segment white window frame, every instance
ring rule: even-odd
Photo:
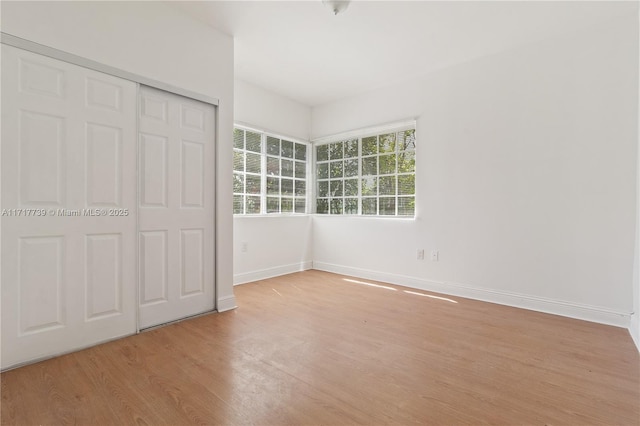
[[[415,189],[417,185],[416,177],[418,172],[417,159],[418,143],[415,147],[416,157],[416,163],[414,173],[414,211],[413,215],[398,215],[398,203],[396,202],[395,215],[388,215],[380,214],[380,208],[378,207],[376,214],[362,214],[363,199],[362,192],[362,139],[373,136],[410,130],[415,130],[416,142],[418,138],[416,119],[411,119],[377,126],[359,129],[312,140],[312,172],[311,176],[313,188],[312,194],[311,210],[315,215],[326,217],[351,217],[397,219],[415,219],[417,215],[417,195]],[[344,196],[344,181],[350,178],[342,177],[343,191],[342,199],[349,198],[358,198],[358,212],[353,214],[344,213],[344,203],[343,207],[343,213],[337,214],[331,214],[330,196],[328,198],[328,213],[317,213],[318,187],[317,162],[317,147],[337,142],[350,140],[351,139],[358,139],[358,174],[352,178],[356,178],[358,183],[358,196]],[[378,193],[375,197],[379,206],[380,199],[386,197]],[[330,186],[330,166],[329,168],[327,181]],[[396,164],[396,171],[393,176],[402,175],[398,172]],[[378,163],[378,173],[375,177],[379,178],[379,160]],[[331,165],[331,160],[329,159],[326,164]],[[395,197],[397,202],[399,196],[396,193]],[[380,158],[380,152],[374,155]],[[396,157],[399,152],[396,148]]]
[[[260,213],[233,213],[233,215],[238,217],[287,216],[301,216],[311,214],[312,186],[314,182],[312,178],[312,165],[311,158],[313,151],[312,146],[310,142],[297,138],[279,134],[274,132],[239,123],[234,123],[234,130],[237,129],[254,133],[260,134],[261,142],[261,150],[260,154],[261,158],[261,182],[260,193],[254,196],[260,196]],[[295,174],[295,144],[300,144],[306,146],[305,173],[305,213],[299,213],[295,212],[295,186],[294,184],[293,205],[293,212],[282,212],[280,203],[280,212],[267,212],[267,179],[269,176],[267,173],[267,140],[268,137],[289,141],[294,143],[294,167],[292,180],[296,181]],[[279,197],[282,199],[282,189],[280,185]],[[246,178],[246,159],[244,172]],[[283,158],[280,152],[277,158]],[[234,168],[233,173],[237,173]],[[245,191],[244,196],[248,196]],[[281,174],[278,178],[282,179]],[[237,195],[234,191],[233,196]],[[298,200],[303,197],[297,197]],[[242,207],[245,210],[246,205]],[[233,147],[234,153],[236,148]]]

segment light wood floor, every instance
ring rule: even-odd
[[[99,425],[116,424],[254,424],[258,425],[437,424],[640,425],[640,359],[627,330],[459,298],[430,294],[401,287],[315,271],[309,271],[236,287],[238,310],[204,316],[1,374],[2,425],[71,424]]]

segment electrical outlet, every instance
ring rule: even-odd
[[[439,250],[432,250],[431,253],[431,261],[438,261],[439,259]]]
[[[417,260],[424,260],[424,254],[425,256],[424,249],[418,249],[417,252]]]
[[[246,242],[242,242],[241,245],[241,252],[247,252],[248,250],[248,243]]]

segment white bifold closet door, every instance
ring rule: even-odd
[[[139,100],[139,217],[138,245],[139,249],[139,325],[142,329],[213,310],[214,306],[214,222],[215,106],[141,85]]]
[[[136,87],[135,83],[11,47],[2,44],[2,140],[1,165],[2,191],[1,244],[2,368],[68,351],[136,332],[136,109]]]

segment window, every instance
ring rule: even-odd
[[[266,149],[267,175],[266,179],[267,213],[306,213],[306,161],[307,145],[273,137],[267,135],[266,142]]]
[[[295,213],[306,213],[307,187],[307,144],[284,139],[264,133],[240,128],[234,128],[234,137],[233,214]]]
[[[415,128],[327,143],[316,146],[316,214],[342,215],[414,216],[415,212]]]
[[[234,164],[233,187],[233,206],[234,214],[257,214],[261,213],[263,204],[262,199],[262,139],[261,134],[240,129],[234,129]]]

